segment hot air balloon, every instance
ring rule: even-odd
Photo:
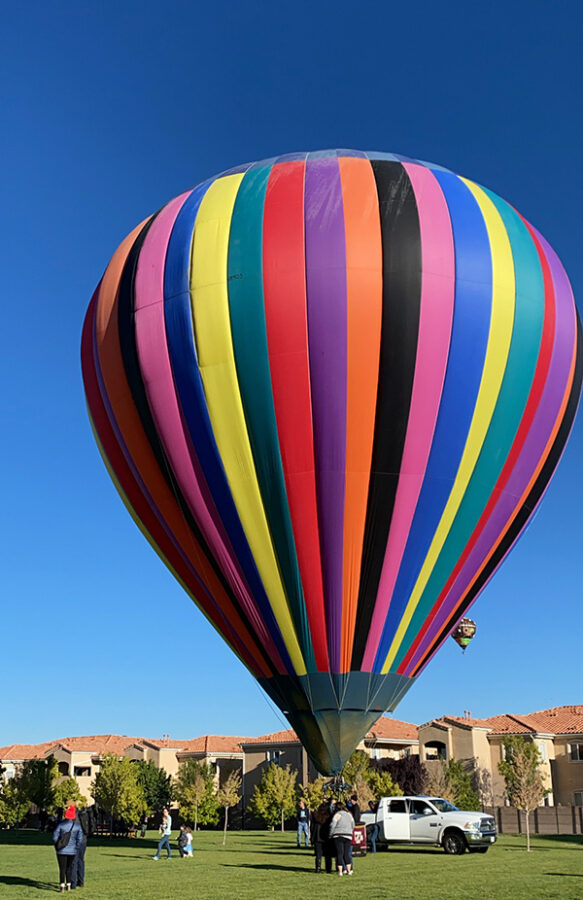
[[[451,636],[462,649],[463,654],[476,633],[476,624],[470,617],[463,617],[451,633]]]
[[[135,228],[116,250],[90,303],[82,337],[82,369],[92,427],[110,476],[139,528],[200,609],[287,717],[320,773],[337,774],[358,742],[384,710],[393,710],[488,582],[532,516],[555,469],[573,423],[582,377],[580,327],[568,278],[551,246],[517,211],[492,192],[441,167],[389,153],[336,150],[283,156],[231,169],[183,193]]]

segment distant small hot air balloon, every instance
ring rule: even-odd
[[[570,433],[581,389],[582,359],[578,317],[568,279],[556,254],[540,234],[499,196],[438,166],[387,153],[335,150],[295,154],[245,165],[213,177],[172,200],[133,231],[114,253],[89,307],[83,332],[82,366],[89,411],[100,451],[129,512],[170,570],[293,725],[319,772],[335,774],[384,710],[392,711],[503,561],[538,506]]]
[[[477,629],[476,624],[473,620],[467,617],[463,617],[460,621],[451,634],[451,636],[462,649],[464,653],[467,647],[475,635]]]

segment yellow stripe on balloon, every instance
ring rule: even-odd
[[[384,663],[382,672],[387,673],[398,652],[403,638],[446,540],[467,488],[482,448],[496,405],[508,359],[513,327],[515,306],[515,275],[511,246],[501,218],[494,205],[482,189],[466,179],[462,179],[473,195],[482,213],[489,237],[492,259],[492,307],[489,336],[481,382],[474,412],[462,458],[452,489],[427,555]]]
[[[269,530],[255,469],[237,377],[230,323],[227,282],[227,265],[230,228],[235,199],[244,174],[221,177],[211,185],[203,198],[196,218],[193,242],[191,280],[191,296],[197,353],[210,421],[232,495],[253,556],[287,649],[297,674],[306,674],[306,669],[291,616]]]

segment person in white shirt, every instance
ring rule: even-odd
[[[161,836],[156,853],[152,858],[157,861],[160,857],[161,851],[165,847],[167,851],[167,858],[171,859],[172,857],[170,845],[170,839],[172,827],[172,820],[167,808],[164,807],[162,823],[160,827]]]

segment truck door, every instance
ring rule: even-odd
[[[385,840],[390,841],[408,841],[410,832],[409,827],[409,815],[405,799],[393,799],[389,801],[388,807],[385,812],[384,825]]]
[[[438,838],[439,828],[441,817],[432,806],[423,800],[417,799],[413,799],[409,801],[410,813],[409,817],[410,823],[410,840],[417,842],[437,843]]]

